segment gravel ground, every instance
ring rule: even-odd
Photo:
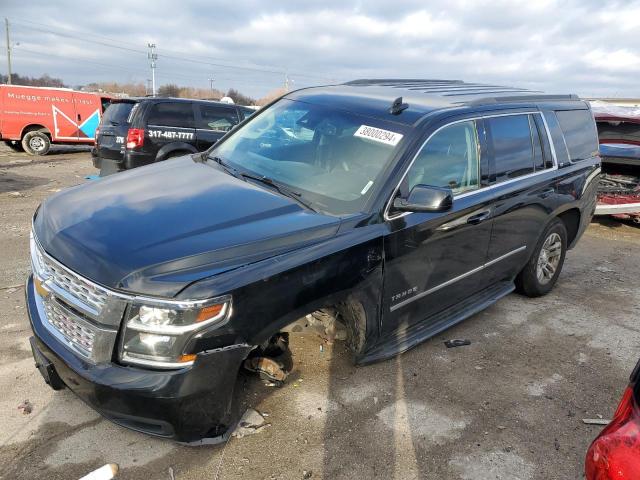
[[[640,228],[610,221],[592,224],[576,249],[569,253],[557,288],[545,298],[529,299],[513,294],[483,312],[405,354],[386,362],[362,368],[354,368],[342,343],[320,349],[321,339],[309,333],[292,337],[296,371],[282,389],[267,388],[251,376],[240,376],[238,403],[267,413],[271,426],[254,435],[229,441],[226,446],[190,448],[125,430],[101,418],[68,391],[50,391],[34,368],[28,345],[29,330],[21,285],[29,269],[28,238],[31,216],[40,201],[58,189],[86,181],[85,175],[95,174],[86,149],[57,149],[55,154],[36,159],[0,148],[0,389],[5,392],[0,398],[0,479],[75,479],[109,461],[120,465],[119,479],[171,479],[171,469],[176,479],[298,479],[305,478],[488,479],[581,479],[585,449],[601,427],[584,425],[580,419],[611,415],[638,356],[639,333],[637,319],[640,296],[638,287]],[[448,350],[442,342],[449,338],[470,338],[472,345]],[[17,405],[28,399],[34,407],[30,414],[22,414]]]

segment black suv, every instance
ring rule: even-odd
[[[512,88],[430,80],[364,80],[291,92],[264,108],[207,151],[112,176],[52,195],[34,214],[31,247],[33,270],[26,287],[34,353],[39,370],[54,388],[67,386],[109,419],[134,429],[187,442],[223,434],[233,422],[228,413],[235,381],[241,364],[275,378],[289,368],[269,355],[286,357],[288,325],[310,313],[344,323],[356,363],[365,364],[393,357],[483,309],[515,290],[532,297],[548,293],[557,281],[568,249],[575,245],[593,216],[600,164],[595,123],[589,105],[572,95],[545,95]]]
[[[93,165],[100,170],[102,176],[183,155],[205,150],[255,111],[251,108],[213,101],[189,99],[148,97],[144,98],[122,99],[113,100],[105,112],[96,135],[95,146],[92,151]]]

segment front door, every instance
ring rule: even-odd
[[[399,191],[401,196],[405,196],[413,186],[420,184],[452,188],[454,195],[453,207],[447,212],[402,214],[391,209],[388,213],[389,234],[385,237],[385,283],[383,305],[383,330],[390,331],[406,327],[418,322],[427,321],[439,312],[485,288],[484,269],[491,234],[492,216],[489,199],[484,202],[481,187],[486,180],[487,163],[480,145],[480,137],[484,135],[481,122],[466,120],[456,122],[437,130],[421,149],[404,178]]]

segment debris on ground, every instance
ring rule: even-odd
[[[245,411],[232,435],[237,438],[242,438],[245,436],[254,434],[271,425],[272,424],[266,422],[263,416],[257,411],[254,409],[250,408]]]
[[[18,191],[11,191],[13,192],[8,192],[8,196],[12,198],[22,198],[27,196],[23,193]]]
[[[451,339],[453,340],[448,340],[444,342],[445,346],[448,348],[453,348],[462,346],[466,346],[471,344],[471,341],[467,339]]]
[[[304,480],[311,478],[313,474],[311,470],[304,470],[303,473],[302,477],[303,479]]]
[[[170,466],[168,470],[169,472],[170,480],[175,480],[175,477],[173,468]]]
[[[33,404],[27,399],[28,400],[24,400],[21,404],[19,404],[17,408],[21,411],[23,415],[27,415],[31,413],[33,409]]]
[[[610,420],[599,418],[583,418],[582,420],[584,424],[595,425],[608,425],[610,422]]]
[[[108,480],[113,479],[118,472],[119,468],[117,464],[107,464],[93,471],[78,480]]]

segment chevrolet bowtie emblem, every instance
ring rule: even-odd
[[[50,294],[51,293],[45,286],[43,281],[38,278],[34,276],[34,283],[36,292],[43,298],[47,298]]]

